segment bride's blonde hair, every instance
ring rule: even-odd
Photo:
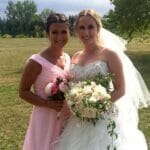
[[[77,30],[77,27],[80,17],[85,16],[91,16],[95,21],[97,25],[98,31],[99,32],[102,27],[101,17],[95,10],[91,9],[85,9],[87,10],[82,10],[79,14],[76,21],[75,26]]]

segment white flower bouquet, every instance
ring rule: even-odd
[[[68,106],[69,106],[72,113],[82,120],[85,120],[91,122],[95,125],[96,121],[103,117],[103,115],[109,108],[111,104],[110,98],[110,90],[109,86],[112,78],[113,77],[109,74],[105,75],[97,75],[95,78],[82,81],[81,81],[77,83],[73,83],[71,84],[71,88],[69,92],[67,92],[66,97],[67,103],[68,101]]]

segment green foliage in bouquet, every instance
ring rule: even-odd
[[[109,73],[105,75],[103,75],[99,73],[98,75],[97,75],[93,78],[86,80],[87,84],[90,84],[91,82],[91,80],[95,82],[96,84],[100,84],[104,87],[105,87],[108,93],[110,93],[111,89],[110,88],[110,84],[113,80],[114,75],[110,73]]]

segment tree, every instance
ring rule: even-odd
[[[71,35],[75,35],[74,29],[75,27],[75,22],[77,18],[77,15],[70,15],[68,19],[69,19],[70,27]]]
[[[49,15],[56,12],[52,11],[54,10],[48,9],[47,8],[43,10],[39,16],[43,23],[45,24]]]
[[[105,16],[104,17],[105,23],[104,23],[108,28],[112,28],[120,33],[126,34],[129,38],[132,38],[133,34],[136,32],[143,34],[149,29],[150,29],[150,12],[149,14],[150,6],[150,1],[148,0],[111,0],[112,4],[115,6],[114,10],[110,10],[109,14]]]
[[[0,17],[0,36],[3,32],[4,22]]]
[[[40,25],[39,25],[41,29],[40,32],[39,36],[40,35],[42,37],[46,35],[46,31],[45,28],[46,30],[46,25],[47,19],[50,14],[55,13],[53,10],[47,8],[43,10],[39,15]],[[35,30],[37,34],[37,26],[35,29]]]
[[[27,0],[22,2],[20,1],[19,0],[16,4],[11,1],[9,1],[7,6],[6,9],[6,13],[5,11],[7,18],[7,29],[9,29],[9,34],[13,35],[14,37],[17,34],[31,34],[31,25],[35,20],[36,16],[37,8],[36,4],[32,1]]]

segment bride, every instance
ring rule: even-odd
[[[72,62],[71,71],[74,75],[75,81],[79,81],[84,80],[88,77],[95,77],[98,73],[105,74],[109,72],[114,74],[114,80],[113,85],[114,89],[111,94],[111,100],[113,104],[110,111],[106,115],[115,121],[116,126],[115,131],[118,135],[117,139],[113,140],[111,139],[107,129],[108,122],[105,120],[101,120],[97,121],[96,125],[94,126],[88,122],[79,120],[80,119],[72,115],[70,118],[62,134],[58,140],[54,143],[55,147],[55,150],[110,150],[106,147],[113,144],[116,150],[147,150],[147,146],[145,138],[142,132],[138,128],[138,108],[147,107],[150,103],[150,95],[144,82],[141,76],[132,63],[128,57],[124,54],[123,50],[125,50],[125,45],[124,40],[120,38],[102,28],[101,20],[97,12],[93,10],[89,9],[90,10],[84,10],[80,12],[77,19],[76,26],[77,33],[85,48],[81,51],[76,53],[72,58]]]

